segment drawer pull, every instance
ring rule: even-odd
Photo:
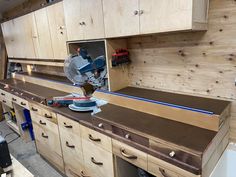
[[[169,154],[169,155],[172,159],[175,155],[175,152],[173,151],[172,150]]]
[[[130,134],[126,134],[125,137],[127,139],[131,139],[131,135]]]
[[[5,94],[3,93],[0,94],[3,96],[5,96]]]
[[[13,98],[12,97],[12,101],[17,101],[17,99]]]
[[[103,128],[103,124],[101,123],[99,123],[98,126],[99,128]]]
[[[126,157],[124,158],[133,159],[137,159],[137,156],[128,154],[124,151],[126,150],[122,148],[120,150],[122,156]]]
[[[22,102],[21,103],[22,106],[26,106],[26,103]]]
[[[41,136],[46,139],[48,139],[48,136],[43,133],[42,132]]]
[[[75,146],[73,145],[69,145],[69,142],[66,141],[66,146],[70,148],[75,148]]]
[[[89,135],[89,139],[96,142],[101,142],[101,139],[99,138],[94,138],[90,133]]]
[[[67,125],[64,121],[64,127],[70,129],[74,127],[70,125]]]
[[[98,162],[93,158],[95,157],[91,157],[91,162],[97,165],[102,166],[104,164],[102,162]]]
[[[160,168],[159,169],[159,170],[163,177],[169,177],[166,173],[164,169]]]
[[[87,175],[85,175],[83,171],[80,172],[81,177],[91,177]]]
[[[32,111],[37,112],[39,110],[33,107],[31,109]]]
[[[46,125],[46,123],[44,121],[43,123],[41,119],[39,122],[41,125]]]
[[[43,115],[47,118],[52,119],[52,116],[51,116],[47,114]]]
[[[4,100],[1,102],[6,103],[6,101]]]

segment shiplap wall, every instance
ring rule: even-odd
[[[132,63],[129,69],[129,77],[131,85],[151,88],[154,89],[161,89],[173,91],[198,94],[231,99],[232,101],[236,101],[236,88],[235,84],[236,72],[236,0],[210,0],[209,21],[208,31],[204,32],[191,32],[171,34],[163,34],[139,37],[134,37],[128,40],[128,47],[130,51]],[[236,140],[236,104],[234,103],[232,107],[231,136],[232,139]]]

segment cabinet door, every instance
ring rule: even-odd
[[[103,19],[102,2],[101,0],[79,0],[80,2],[80,16],[82,21],[83,31],[83,39],[93,39],[104,38],[104,23]]]
[[[71,41],[75,40],[79,40],[83,39],[83,28],[81,24],[82,20],[80,16],[80,4],[81,6],[80,0],[65,0],[63,1],[64,5],[64,9],[65,19],[67,30],[68,40]]]
[[[5,22],[1,24],[2,30],[3,35],[5,43],[8,56],[9,57],[11,58],[15,57],[15,46],[14,46],[15,44],[14,39],[15,41],[14,27],[13,20],[11,20],[6,22]]]
[[[165,32],[172,31],[187,30],[192,28],[192,0],[157,0],[140,0],[140,33],[143,34],[152,33]]]
[[[57,3],[54,5],[47,7],[47,13],[50,31],[51,38],[52,42],[53,53],[54,55],[54,59],[65,59],[67,56],[67,47],[66,49],[67,34],[66,30],[65,25],[63,6],[63,2],[59,2],[61,3]]]
[[[50,34],[50,30],[48,21],[47,12],[46,8],[44,8],[34,12],[35,18],[35,23],[37,30],[37,43],[36,47],[37,53],[37,58],[44,59],[53,59],[54,57],[53,53],[52,42]]]
[[[115,37],[124,36],[135,35],[139,34],[139,16],[138,12],[139,8],[139,0],[128,0],[130,1],[124,0],[118,0],[114,1],[108,0],[103,0],[104,21],[105,27],[105,36],[108,37]]]

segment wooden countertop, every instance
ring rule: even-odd
[[[154,90],[132,87],[126,87],[126,88],[116,91],[118,93],[148,99],[171,104],[183,106],[208,111],[210,111],[216,114],[220,115],[230,103],[229,101],[220,100],[208,98],[192,96],[167,92],[158,91]]]
[[[217,132],[212,131],[205,129],[200,128],[186,124],[170,120],[144,113],[122,107],[117,106],[109,104],[102,107],[101,106],[102,112],[95,114],[94,116],[104,120],[108,121],[112,124],[126,129],[131,130],[140,134],[144,134],[152,139],[159,139],[176,144],[176,145],[185,147],[191,149],[200,153],[201,155],[205,151],[207,147],[217,133]]]

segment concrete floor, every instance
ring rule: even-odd
[[[23,165],[33,174],[37,177],[63,177],[52,167],[38,154],[37,154],[34,141],[27,143],[25,143],[22,139],[18,138],[18,139],[9,144],[9,149],[11,154]],[[3,138],[6,134],[13,132],[6,124],[5,121],[1,121],[3,122],[0,122],[0,134],[2,133]],[[17,137],[17,134],[14,133],[6,137],[6,140],[9,142]]]

